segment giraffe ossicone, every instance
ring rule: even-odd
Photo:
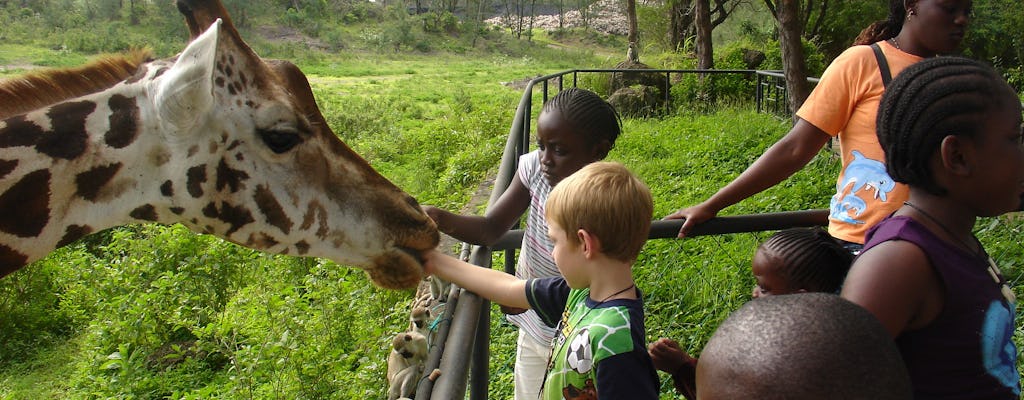
[[[241,39],[219,1],[178,0],[194,39],[177,58],[140,64],[135,74],[105,89],[17,115],[0,115],[0,276],[6,275],[85,235],[111,227],[138,222],[181,223],[196,232],[212,234],[250,248],[272,253],[329,258],[340,264],[364,268],[375,283],[386,288],[414,287],[422,278],[421,253],[438,246],[437,228],[412,198],[370,167],[331,131],[315,103],[308,81],[297,67],[286,61],[262,61]]]

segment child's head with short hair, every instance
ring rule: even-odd
[[[979,204],[977,216],[995,215],[1019,208],[1023,175],[1020,170],[1021,110],[1020,100],[1009,85],[990,67],[980,62],[960,57],[938,57],[921,61],[907,68],[893,80],[883,96],[877,118],[877,135],[886,156],[886,168],[892,179],[934,196],[946,196],[952,188],[949,182],[943,183],[937,172],[949,169],[955,175],[972,175],[959,183],[974,186],[959,188],[986,204]],[[969,159],[973,164],[960,163]]]
[[[538,148],[541,152],[541,163],[549,183],[553,186],[588,163],[604,159],[621,133],[621,124],[619,115],[609,103],[595,93],[584,89],[571,88],[559,92],[543,105],[537,121],[537,140]]]
[[[761,244],[756,251],[752,261],[752,271],[757,282],[753,291],[753,297],[787,294],[802,292],[818,292],[837,293],[852,263],[853,256],[824,230],[817,228],[792,228],[775,233]]]
[[[752,300],[730,315],[717,329],[703,351],[697,365],[697,394],[702,400],[767,398],[809,399],[908,399],[912,397],[908,374],[896,346],[881,323],[866,310],[835,295],[822,293],[802,293],[784,296],[773,296]]]
[[[629,263],[635,260],[648,237],[653,214],[653,201],[649,188],[622,164],[611,162],[595,162],[584,167],[561,182],[549,194],[545,208],[545,217],[549,224],[558,226],[567,232],[568,245],[579,246],[579,237],[573,232],[582,228],[600,240],[602,251],[607,257]]]

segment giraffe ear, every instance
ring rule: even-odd
[[[222,21],[218,18],[207,30],[188,45],[178,57],[171,69],[167,71],[158,85],[154,98],[154,102],[162,122],[169,124],[177,131],[187,131],[213,107],[213,78],[220,25]]]

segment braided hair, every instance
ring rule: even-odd
[[[944,138],[950,135],[973,137],[985,126],[988,111],[1001,106],[1009,99],[1017,97],[1002,94],[1012,94],[1012,88],[990,67],[977,61],[958,57],[934,57],[911,65],[895,78],[883,95],[877,117],[877,135],[885,154],[885,162],[888,174],[896,181],[920,188],[934,195],[942,195],[947,192],[934,181],[929,161],[939,148]]]
[[[889,5],[889,14],[887,19],[874,22],[866,28],[862,30],[854,41],[853,45],[866,45],[896,37],[900,32],[906,19],[906,5],[910,2],[903,0],[890,0]]]
[[[605,140],[609,143],[609,149],[613,146],[621,131],[621,119],[615,108],[597,94],[588,90],[577,88],[570,88],[560,92],[543,105],[541,112],[557,110],[560,114],[576,131],[584,135],[592,145]]]
[[[779,272],[782,278],[790,282],[790,287],[802,289],[812,292],[838,293],[854,258],[849,252],[824,230],[817,228],[792,228],[775,233],[759,246],[758,250],[781,260],[782,268]]]

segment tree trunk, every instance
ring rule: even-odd
[[[693,21],[693,16],[690,10],[691,5],[690,0],[672,0],[670,5],[669,40],[672,50],[677,51],[684,50],[686,39],[692,35]]]
[[[626,14],[628,25],[628,29],[627,42],[638,45],[638,27],[636,7],[636,0],[626,0]]]
[[[530,0],[530,12],[529,23],[527,32],[527,36],[528,42],[532,42],[534,24],[536,16],[535,9],[536,0]]]
[[[810,93],[810,87],[807,81],[807,71],[801,39],[803,28],[799,14],[800,10],[799,0],[779,0],[775,15],[779,25],[780,37],[780,46],[788,97],[788,105],[792,113],[796,112]],[[775,9],[771,4],[771,0],[765,0],[770,9]]]
[[[714,68],[713,55],[713,45],[711,35],[712,30],[709,9],[709,0],[696,0],[694,3],[694,24],[696,27],[696,39],[697,69],[710,69]]]
[[[696,39],[697,69],[705,70],[714,68],[713,53],[713,46],[711,34],[712,30],[710,14],[709,0],[694,0],[694,24],[696,28]],[[700,74],[698,78],[698,98],[706,105],[711,105],[715,100],[714,78],[709,74]]]
[[[565,18],[564,7],[564,0],[558,0],[557,4],[558,6],[558,29],[560,30],[564,29],[564,22]]]
[[[134,26],[139,24],[139,19],[138,15],[136,11],[136,0],[131,0],[129,1],[130,13],[130,25]]]

